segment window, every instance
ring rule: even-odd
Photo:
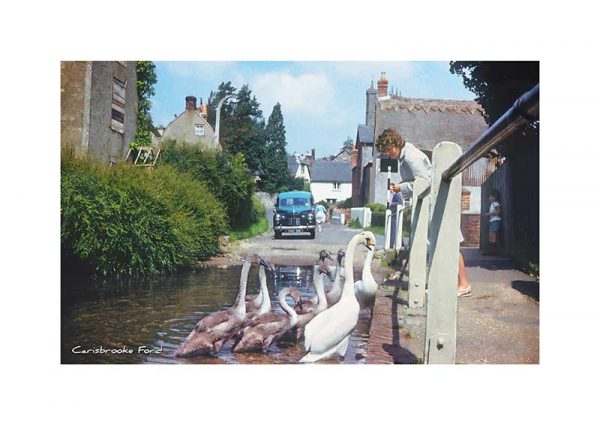
[[[334,182],[333,185],[333,189],[336,190],[340,190],[341,188],[341,183],[337,182]]]
[[[380,159],[380,172],[383,173],[387,173],[388,171],[388,167],[392,168],[389,170],[393,173],[397,173],[398,171],[398,160],[394,159],[387,159],[384,158]]]
[[[204,136],[205,134],[204,125],[202,124],[195,124],[195,135],[198,136]]]
[[[327,198],[326,201],[328,203],[333,204],[331,203],[336,203],[336,199],[332,198]]]
[[[117,132],[124,133],[125,106],[126,88],[126,83],[113,76],[113,90],[112,97],[111,120],[111,128]]]

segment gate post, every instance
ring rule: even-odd
[[[460,225],[462,178],[460,173],[449,182],[442,180],[442,174],[462,153],[460,146],[451,142],[441,142],[434,148],[432,166],[431,209],[431,217],[429,229],[429,265],[427,304],[427,318],[424,357],[424,364],[451,364],[455,363],[457,322],[457,293]]]
[[[390,248],[391,230],[391,211],[388,209],[386,209],[385,214],[385,230],[384,249],[387,249],[386,250]]]
[[[402,238],[403,224],[404,208],[403,204],[397,205],[396,224],[396,240],[392,242],[396,250],[400,250],[402,246]]]
[[[408,302],[409,312],[413,314],[425,313],[425,293],[427,278],[427,241],[429,222],[430,195],[426,195],[422,200],[418,198],[423,192],[429,188],[429,182],[425,179],[421,177],[417,177],[413,184],[413,192],[411,218],[411,232],[409,260],[409,273]]]

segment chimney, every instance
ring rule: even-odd
[[[357,164],[357,161],[358,151],[356,147],[356,144],[353,144],[352,150],[351,153],[351,165],[353,169]]]
[[[316,157],[315,148],[313,148],[312,147],[311,152],[312,159],[316,159]]]
[[[386,77],[386,72],[381,72],[381,76],[377,83],[378,93],[378,97],[384,97],[388,96],[388,81]]]
[[[196,104],[197,100],[195,96],[188,96],[185,98],[186,104],[186,111],[192,111],[196,110]]]
[[[202,98],[200,98],[200,105],[197,109],[197,111],[202,117],[206,119],[207,117],[207,105],[204,104]]]

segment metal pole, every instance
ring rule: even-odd
[[[215,139],[217,145],[219,143],[220,131],[220,116],[221,108],[225,101],[236,96],[232,94],[223,97],[219,102],[217,106],[216,114],[215,129]]]
[[[539,120],[539,84],[532,89],[517,99],[511,108],[504,113],[487,131],[474,142],[464,154],[449,166],[442,176],[443,180],[447,182],[460,173],[500,143],[504,141],[526,123]]]

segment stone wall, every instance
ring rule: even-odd
[[[124,62],[110,61],[72,62],[61,62],[61,148],[70,147],[74,148],[78,154],[88,153],[103,163],[107,164],[111,161],[122,161],[136,132],[137,114],[136,66],[134,61]],[[113,83],[113,75],[126,83],[125,116],[124,129],[123,133],[111,129],[111,118]]]
[[[90,126],[89,149],[90,154],[104,163],[124,160],[130,143],[135,137],[137,118],[137,99],[135,62],[126,62],[122,63],[114,61],[94,61],[92,65],[92,80],[90,106]],[[126,82],[125,114],[124,133],[111,129],[111,118],[113,83],[113,75],[122,81]]]
[[[69,62],[61,62],[61,148],[63,149],[68,147],[73,149],[78,153],[82,152],[83,115],[84,97],[84,82],[88,63],[83,61],[71,61]]]

